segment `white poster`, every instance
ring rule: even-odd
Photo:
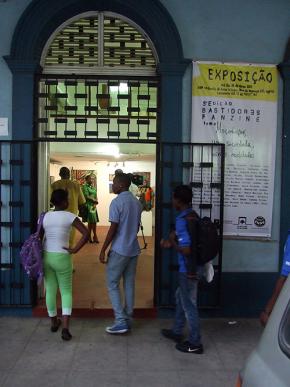
[[[209,142],[224,143],[226,155],[225,160],[224,228],[224,235],[271,237],[276,142],[277,112],[277,70],[275,66],[265,65],[247,65],[212,63],[203,63],[193,62],[192,105],[192,142]]]

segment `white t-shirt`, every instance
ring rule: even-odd
[[[76,215],[70,212],[66,211],[50,211],[45,214],[43,221],[43,226],[45,233],[44,242],[43,247],[46,252],[51,252],[68,253],[63,247],[69,247],[69,240],[72,223],[75,221]]]

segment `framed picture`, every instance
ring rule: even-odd
[[[71,173],[72,180],[75,180],[79,182],[81,186],[82,185],[85,184],[85,177],[90,174],[93,175],[93,182],[92,184],[95,188],[97,185],[97,178],[96,174],[94,170],[72,170]]]
[[[115,176],[115,174],[109,174],[109,180],[110,182],[113,181],[113,180]]]
[[[151,173],[149,172],[133,172],[133,176],[134,175],[142,176],[143,178],[143,184],[147,183],[145,184],[149,186],[151,185]]]

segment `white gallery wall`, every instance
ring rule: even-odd
[[[108,222],[109,206],[115,195],[109,192],[109,175],[114,173],[116,169],[122,169],[124,173],[146,172],[150,172],[151,176],[151,186],[155,192],[155,161],[141,161],[125,161],[123,167],[123,162],[114,162],[100,161],[96,162],[84,161],[69,161],[63,164],[50,163],[50,176],[57,180],[59,179],[59,170],[62,166],[66,166],[71,170],[72,168],[76,170],[94,170],[97,177],[97,192],[99,204],[97,208],[100,221],[98,225],[103,226],[107,226],[111,223]]]

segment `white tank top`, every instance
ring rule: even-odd
[[[45,214],[43,221],[43,226],[45,233],[43,247],[46,252],[51,252],[68,253],[63,247],[69,247],[69,240],[71,228],[72,224],[76,217],[76,215],[70,212],[66,211],[50,211]]]

